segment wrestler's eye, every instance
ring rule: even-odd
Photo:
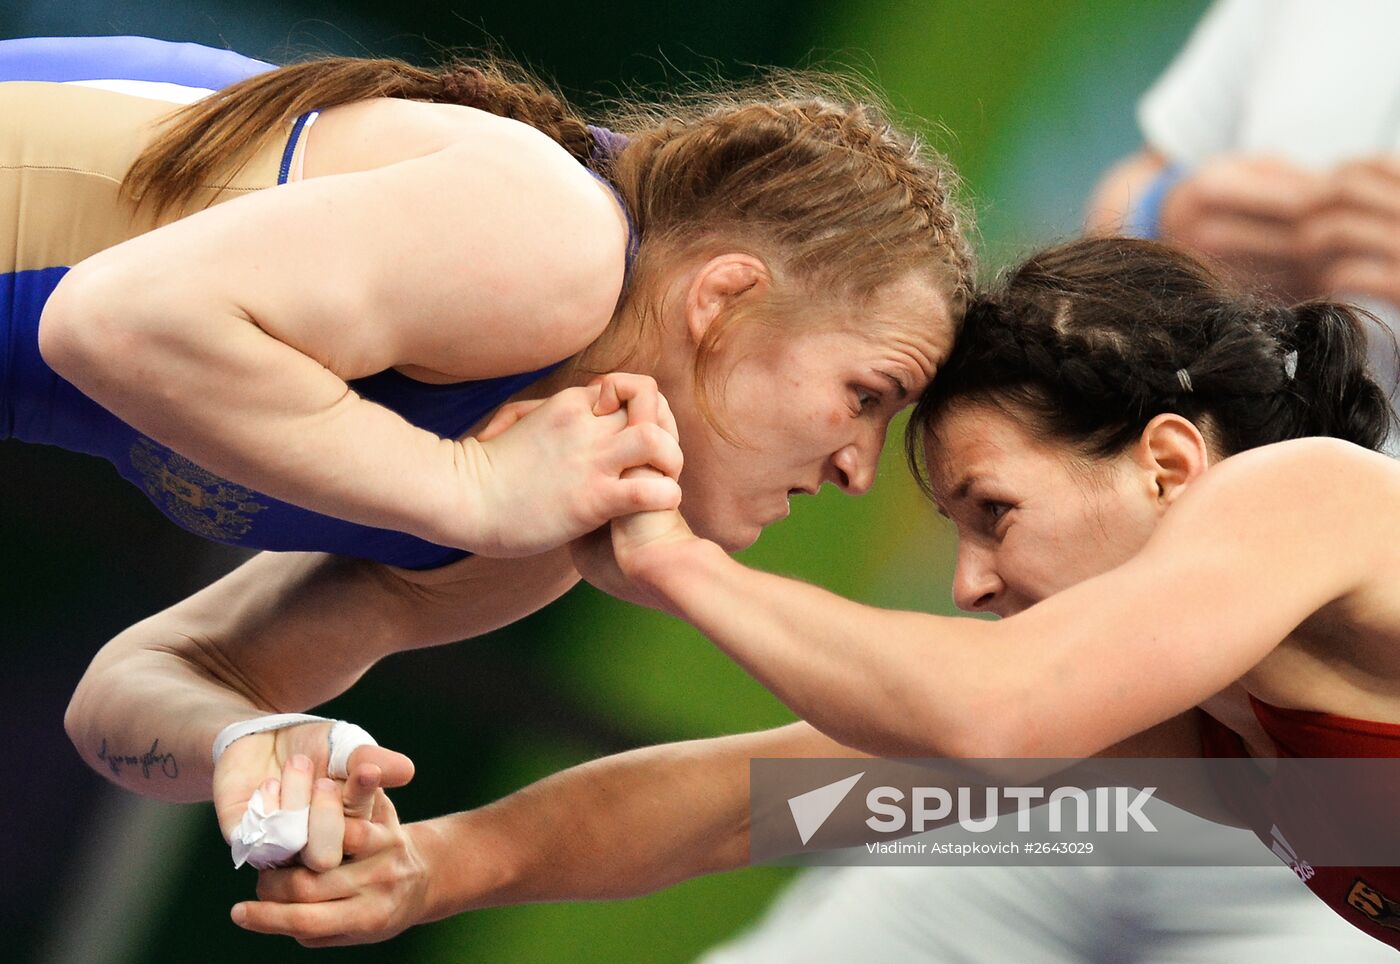
[[[985,520],[989,531],[996,532],[1001,528],[1003,523],[1013,506],[1005,502],[988,499],[981,502],[979,507]]]
[[[863,386],[854,386],[854,393],[855,406],[852,413],[858,415],[878,406],[882,403],[882,395],[877,392]]]

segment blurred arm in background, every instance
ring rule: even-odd
[[[1368,0],[1341,0],[1328,6],[1292,0],[1219,0],[1208,12],[1182,52],[1138,105],[1144,149],[1110,168],[1093,195],[1085,221],[1088,233],[1122,233],[1161,238],[1224,263],[1244,286],[1266,290],[1287,301],[1321,298],[1362,303],[1394,331],[1400,328],[1400,40],[1400,6]],[[1372,366],[1382,385],[1400,383],[1400,369],[1393,341],[1380,331],[1373,333]]]

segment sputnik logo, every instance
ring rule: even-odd
[[[790,798],[788,803],[802,843],[805,846],[864,775],[863,771],[852,776]]]

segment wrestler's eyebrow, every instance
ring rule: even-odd
[[[971,488],[980,478],[974,474],[969,474],[962,479],[952,490],[948,501],[955,502],[964,499],[968,494]],[[935,503],[936,511],[945,518],[950,518],[949,514],[942,504]]]
[[[876,370],[876,373],[889,381],[893,386],[897,394],[898,399],[905,400],[908,398],[909,392],[908,386],[897,376],[885,370]]]

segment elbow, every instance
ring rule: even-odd
[[[1033,755],[1029,732],[1014,714],[996,714],[970,720],[951,728],[946,741],[947,749],[943,756],[967,760],[989,760],[1020,759]]]
[[[69,271],[61,280],[45,303],[38,332],[38,346],[44,361],[58,374],[82,387],[89,379],[84,377],[87,372],[110,369],[113,362],[136,356],[134,342],[138,335],[134,326],[126,322],[127,313],[122,311],[124,301],[110,277],[111,273],[100,265],[84,262]]]
[[[91,693],[96,684],[93,678],[93,671],[90,667],[77,686],[66,708],[63,721],[66,734],[81,757],[87,760],[87,736],[91,728],[89,708],[93,703]]]
[[[970,687],[955,714],[942,720],[947,748],[945,756],[968,760],[990,760],[1019,759],[1034,756],[1037,726],[1033,716],[1031,695],[1009,681],[990,680],[986,686]]]

